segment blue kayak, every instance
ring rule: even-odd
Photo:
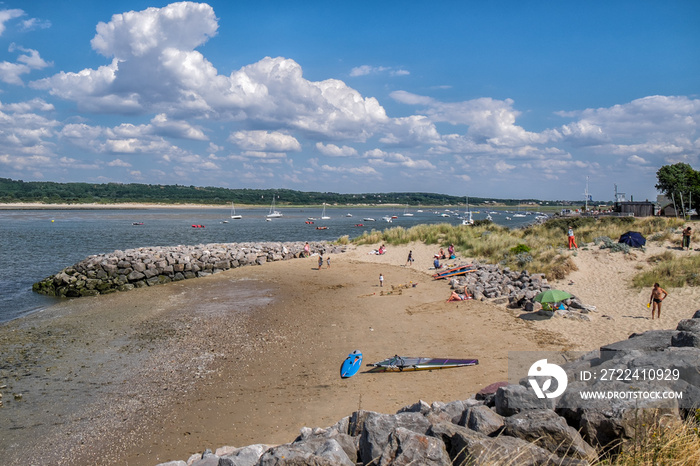
[[[348,378],[356,374],[359,370],[361,366],[362,360],[362,354],[359,350],[355,350],[351,353],[350,353],[341,366],[340,372],[341,378]]]

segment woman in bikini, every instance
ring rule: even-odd
[[[659,283],[654,283],[650,298],[650,304],[654,303],[653,304],[652,309],[652,320],[654,319],[654,315],[655,309],[657,312],[657,316],[660,320],[661,302],[669,295],[664,289],[660,287]]]

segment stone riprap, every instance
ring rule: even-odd
[[[481,264],[475,261],[474,266],[475,270],[464,275],[458,276],[451,279],[452,289],[465,290],[476,300],[482,300],[496,298],[501,300],[495,304],[514,302],[523,302],[527,299],[531,300],[540,292],[551,288],[544,274],[530,274],[527,270],[519,271],[512,271],[509,267],[503,268],[493,264]]]
[[[539,273],[530,274],[527,270],[519,271],[514,271],[507,267],[503,268],[494,264],[482,264],[474,262],[475,271],[450,279],[450,287],[460,292],[467,292],[474,300],[488,301],[494,304],[505,304],[512,308],[521,308],[528,312],[536,312],[541,315],[549,317],[562,317],[587,321],[591,320],[585,315],[596,310],[596,306],[586,305],[574,296],[562,302],[567,306],[567,310],[549,311],[542,310],[541,304],[534,301],[535,296],[541,292],[551,289],[545,274]]]
[[[675,330],[655,330],[630,336],[628,340],[606,345],[560,367],[567,373],[569,384],[563,395],[554,399],[539,399],[527,379],[520,380],[518,384],[494,383],[467,400],[428,403],[421,401],[401,409],[395,415],[359,410],[326,428],[302,428],[299,436],[291,443],[276,446],[259,444],[236,448],[231,446],[193,455],[186,461],[172,461],[158,466],[191,466],[344,465],[463,465],[523,464],[532,465],[590,465],[603,452],[615,455],[626,440],[639,441],[649,423],[661,423],[666,426],[694,415],[700,398],[700,310],[690,319],[682,320]],[[629,369],[631,374],[668,369],[673,376],[641,380],[638,376],[613,381],[600,379],[589,384],[577,379],[582,370],[600,373],[620,368]],[[683,398],[610,397],[586,400],[579,394],[590,391],[632,393],[668,391],[683,392]]]
[[[303,257],[305,242],[264,242],[262,243],[223,243],[188,246],[148,247],[115,251],[111,253],[91,256],[33,285],[33,291],[50,296],[67,297],[93,296],[119,291],[127,291],[135,288],[155,285],[205,276],[233,268],[249,265],[261,265],[267,262]],[[323,242],[309,243],[311,254],[337,254],[345,251],[345,247]]]

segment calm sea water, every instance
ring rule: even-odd
[[[57,300],[31,292],[32,284],[80,261],[90,255],[140,247],[259,241],[303,241],[334,240],[347,234],[352,238],[372,229],[381,230],[396,226],[408,227],[423,223],[462,223],[455,215],[443,217],[446,212],[424,209],[423,213],[412,210],[413,216],[403,216],[403,210],[379,209],[327,209],[328,220],[320,220],[321,209],[279,209],[285,216],[269,221],[264,220],[269,209],[237,209],[243,219],[231,220],[229,208],[213,209],[164,209],[151,208],[120,210],[0,210],[0,322],[7,321],[54,304]],[[517,227],[534,221],[534,216],[514,217],[507,213],[493,213],[493,222],[510,227]],[[474,220],[485,218],[487,213],[482,211],[473,215]],[[381,220],[383,216],[398,216],[392,223]],[[305,223],[308,217],[318,217],[313,226]],[[204,224],[205,229],[192,228],[192,224]],[[316,230],[316,226],[327,226],[328,230]],[[367,217],[376,218],[375,222],[362,220]]]

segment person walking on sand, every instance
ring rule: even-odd
[[[660,318],[661,306],[661,302],[669,295],[664,289],[660,287],[659,283],[654,283],[650,298],[650,304],[654,303],[653,304],[652,309],[652,320],[654,320],[654,315],[655,309],[657,312],[657,318],[661,319]]]
[[[578,247],[576,243],[573,229],[570,225],[568,228],[568,238],[569,250],[573,249],[572,248],[572,247],[578,250]]]
[[[380,287],[383,287],[383,283],[384,279],[383,274],[380,274],[379,277]]]
[[[308,242],[306,242],[304,246],[304,257],[309,257],[310,255],[310,247]]]
[[[323,258],[320,254],[319,256],[318,263],[318,270],[321,270],[323,265]]]
[[[408,256],[407,261],[405,265],[411,266],[414,260],[412,256],[412,250],[410,250]]]
[[[689,225],[684,231],[683,229],[682,238],[682,249],[686,249],[690,250],[691,231],[691,227]]]

